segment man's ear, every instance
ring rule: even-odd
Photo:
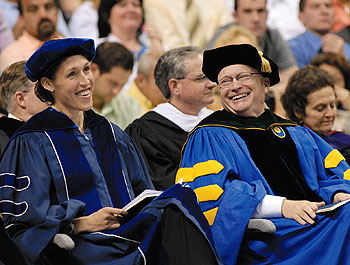
[[[233,11],[232,15],[234,20],[235,24],[239,24],[239,19],[237,11]]]
[[[298,17],[302,24],[305,25],[305,19],[306,19],[303,12],[299,12]]]
[[[265,93],[267,93],[270,87],[270,83],[271,85],[270,80],[269,78],[264,78],[263,82],[264,88]]]
[[[168,81],[168,85],[170,89],[170,94],[173,95],[179,95],[180,91],[179,82],[177,79],[173,78],[172,78]]]
[[[14,95],[14,100],[16,104],[17,105],[21,107],[22,108],[26,108],[26,106],[24,96],[24,92],[20,91],[17,91]]]
[[[147,81],[146,77],[142,74],[138,74],[136,78],[135,77],[135,81],[137,85],[141,90],[147,86]]]

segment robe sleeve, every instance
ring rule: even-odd
[[[305,179],[311,188],[316,192],[324,199],[326,203],[333,203],[333,196],[338,192],[343,192],[350,193],[350,168],[345,159],[338,150],[333,148],[319,136],[310,130],[304,127],[297,127],[289,129],[289,130],[298,150],[299,160]]]
[[[154,187],[151,180],[146,166],[142,156],[138,148],[131,138],[125,133],[117,126],[113,124],[113,128],[116,135],[116,142],[119,149],[122,167],[126,169],[127,178],[130,180],[135,197],[136,196],[146,189],[154,189]]]
[[[14,241],[30,264],[38,264],[38,259],[41,252],[49,243],[55,234],[59,232],[74,218],[83,214],[84,210],[84,203],[77,200],[67,200],[58,206],[57,201],[52,179],[52,173],[50,170],[50,163],[58,163],[47,158],[46,154],[53,151],[46,149],[53,148],[35,134],[29,135],[20,135],[10,141],[5,152],[0,165],[0,201],[1,199],[0,211],[4,218],[5,224],[7,229]]]
[[[235,264],[242,239],[247,224],[251,218],[259,204],[267,193],[266,188],[256,167],[252,167],[252,162],[247,155],[249,152],[244,144],[232,130],[213,127],[209,129],[203,128],[198,129],[189,138],[184,148],[183,155],[179,171],[177,173],[176,181],[181,179],[193,189],[197,196],[201,208],[211,227],[215,241],[225,264]],[[241,177],[248,174],[248,178]]]
[[[144,159],[151,177],[152,182],[157,189],[164,190],[173,185],[176,173],[178,169],[180,156],[180,151],[181,145],[173,142],[161,134],[153,134],[153,132],[141,127],[146,125],[140,122],[130,124],[125,131],[134,141],[139,149]]]

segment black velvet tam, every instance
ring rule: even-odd
[[[241,64],[250,66],[254,68],[258,71],[263,75],[269,78],[271,86],[277,84],[280,80],[279,76],[278,67],[273,61],[262,53],[257,50],[254,46],[247,44],[241,44],[239,45],[230,45],[221,47],[214,49],[204,51],[203,60],[203,66],[202,70],[205,75],[213,82],[217,82],[218,75],[222,69],[228,66],[237,64]]]

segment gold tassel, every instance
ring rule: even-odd
[[[272,73],[271,67],[269,61],[265,58],[263,57],[263,53],[262,51],[258,51],[258,52],[260,56],[262,61],[261,68],[261,72],[268,73]]]

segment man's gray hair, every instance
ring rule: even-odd
[[[156,65],[154,73],[155,81],[157,86],[158,86],[165,98],[169,99],[171,95],[170,92],[170,88],[168,84],[169,80],[173,78],[179,79],[183,79],[188,74],[188,70],[186,68],[184,63],[187,58],[195,56],[203,52],[201,48],[194,46],[185,46],[173,49],[172,49],[163,54],[159,59]]]
[[[11,112],[14,99],[14,96],[17,91],[25,92],[29,91],[29,88],[32,82],[28,78],[25,73],[25,66],[26,62],[25,60],[19,61],[12,64],[5,69],[0,78],[0,95],[2,99],[3,108],[4,108],[9,112]]]

